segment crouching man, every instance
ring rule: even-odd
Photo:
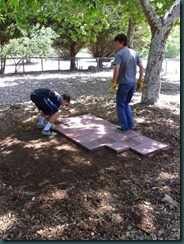
[[[66,94],[59,95],[56,91],[45,88],[38,88],[40,89],[35,89],[31,94],[30,98],[33,103],[34,103],[41,112],[41,113],[38,124],[37,125],[38,128],[43,129],[41,134],[48,136],[53,136],[57,135],[57,133],[50,130],[52,126],[58,118],[60,114],[59,108],[62,106],[68,105],[70,102],[70,95]],[[47,123],[45,123],[45,119],[47,119]]]

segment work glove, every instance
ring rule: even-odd
[[[137,82],[137,83],[136,91],[139,91],[140,90],[142,86],[142,82],[143,80],[142,79],[138,79]]]
[[[111,89],[113,93],[116,93],[116,81],[112,81],[111,85]]]
[[[52,124],[51,128],[52,130],[56,130],[56,125],[54,124]]]

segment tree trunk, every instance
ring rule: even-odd
[[[0,74],[4,74],[5,70],[6,62],[6,58],[2,58],[1,56],[1,61]]]
[[[73,56],[71,56],[70,67],[71,72],[72,71],[76,70],[75,57]]]
[[[70,63],[70,70],[73,71],[77,70],[76,63],[76,55],[80,49],[82,45],[81,43],[81,46],[76,43],[77,42],[72,42],[70,46],[70,50],[69,48],[71,60]]]
[[[158,17],[152,7],[148,0],[139,0],[144,14],[150,26],[152,35],[149,53],[148,61],[144,80],[143,89],[141,100],[141,103],[148,105],[154,105],[158,101],[160,92],[161,82],[160,78],[163,59],[164,58],[165,46],[168,36],[172,28],[180,16],[180,0],[176,0],[170,8],[163,17]]]
[[[156,103],[158,101],[160,92],[161,84],[161,70],[164,57],[165,46],[166,42],[166,37],[164,37],[162,31],[157,31],[153,37],[151,42],[148,60],[144,81],[143,92],[142,91],[141,103],[147,104],[148,105],[152,105]]]
[[[127,35],[128,43],[128,47],[133,49],[134,45],[133,45],[135,30],[135,22],[132,16],[131,16],[129,20],[128,30]]]

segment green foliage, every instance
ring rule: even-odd
[[[12,38],[20,37],[21,33],[18,26],[16,22],[16,20],[13,14],[13,10],[12,7],[9,7],[5,5],[5,7],[1,9],[0,10],[0,45],[4,45],[4,44],[8,43],[8,41]]]
[[[156,14],[161,17],[164,15],[165,15],[166,11],[171,7],[174,1],[168,0],[162,0],[156,1],[154,0],[150,0],[150,2]]]
[[[29,36],[30,36],[30,40],[34,49],[32,52],[36,56],[43,57],[47,58],[53,51],[52,46],[54,40],[57,36],[57,35],[50,27],[44,28],[46,27],[42,26],[41,29],[39,25],[36,25],[32,30]]]
[[[1,56],[6,57],[19,57],[23,58],[27,60],[32,56],[38,57],[42,57],[46,58],[53,52],[52,45],[54,38],[56,38],[56,34],[55,33],[51,28],[39,27],[39,25],[36,25],[30,32],[30,33],[25,32],[23,37],[15,39],[10,40],[8,44],[3,47],[2,50]]]
[[[143,26],[137,26],[137,27],[135,35],[134,47],[138,52],[141,57],[146,58],[148,57],[151,35],[148,25],[144,24]],[[170,33],[166,43],[166,45],[164,57],[167,58],[179,58],[180,56],[180,25],[177,23],[173,28]]]
[[[178,25],[176,25],[171,31],[166,44],[166,48],[164,57],[167,58],[180,58],[180,26]]]
[[[70,56],[75,56],[80,49],[85,46],[90,44],[91,41],[96,41],[96,37],[99,32],[103,29],[107,29],[109,25],[108,21],[106,20],[104,12],[100,8],[95,11],[90,15],[86,6],[81,2],[76,2],[72,0],[62,1],[64,2],[56,1],[55,3],[51,2],[44,5],[45,20],[44,24],[51,27],[57,32],[58,36],[57,40],[53,43],[55,47],[58,51],[60,54],[62,49],[64,48],[70,51]],[[43,20],[39,12],[38,17],[41,21]]]
[[[5,0],[1,0],[0,3],[0,9],[3,10],[3,11],[8,13],[9,12],[9,8],[12,8],[15,12],[18,11],[18,12],[22,11],[24,7],[26,7],[30,9],[30,11],[35,11],[39,8],[42,3],[43,5],[43,1],[31,0],[11,0],[7,1]]]
[[[66,50],[72,51],[74,56],[83,46],[89,46],[91,43],[106,46],[112,46],[112,41],[115,35],[119,32],[127,33],[128,27],[128,22],[131,15],[135,21],[136,27],[134,42],[134,47],[143,58],[148,56],[150,41],[150,31],[147,22],[140,6],[140,1],[136,0],[129,0],[125,1],[121,0],[67,0],[63,1],[59,0],[8,0],[10,1],[0,0],[0,37],[1,45],[7,44],[10,39],[20,37],[23,29],[27,34],[32,27],[32,22],[34,25],[38,22],[43,26],[51,27],[58,35],[57,40],[54,44],[58,51],[58,53],[62,53]],[[173,1],[165,0],[150,0],[152,6],[158,16],[162,17],[168,9],[173,3]],[[166,57],[179,55],[179,49],[178,40],[176,44],[168,39],[166,50]],[[46,50],[43,41],[48,41],[43,39],[36,45],[40,48],[41,47]],[[38,56],[42,55],[39,51]],[[48,43],[45,44],[47,47]]]
[[[139,54],[142,58],[147,58],[149,53],[149,49],[151,36],[151,32],[149,27],[147,23],[145,23],[140,26],[141,25],[137,25],[135,32],[134,41],[134,48]]]
[[[123,15],[122,11],[120,16],[120,11],[121,11],[118,6],[118,5],[113,4],[109,4],[107,5],[101,6],[101,9],[103,13],[108,24],[108,27],[106,27],[99,31],[96,35],[96,40],[91,42],[89,50],[91,54],[95,57],[108,57],[114,55],[115,51],[114,44],[114,38],[117,34],[118,33],[122,31],[125,31],[126,27],[126,25],[122,24],[123,22]]]

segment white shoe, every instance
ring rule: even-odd
[[[49,130],[48,131],[42,130],[42,134],[48,136],[56,136],[58,134],[55,132],[53,132]]]

